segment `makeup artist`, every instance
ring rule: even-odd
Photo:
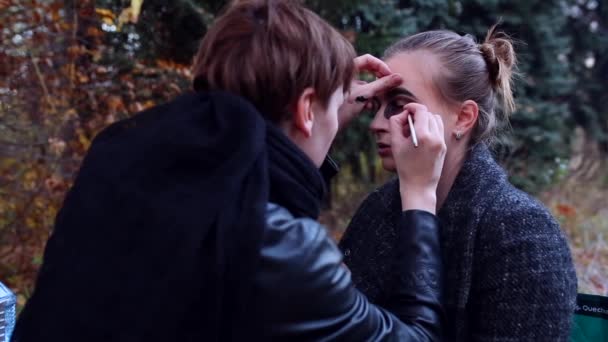
[[[390,295],[392,313],[371,303],[355,288],[337,247],[317,220],[326,185],[319,171],[339,126],[360,112],[369,98],[401,82],[382,62],[370,56],[355,58],[353,47],[335,30],[296,0],[239,1],[224,13],[207,32],[194,62],[195,92],[110,126],[97,136],[61,209],[46,250],[34,293],[18,319],[13,342],[46,341],[160,341],[334,341],[434,341],[442,338],[442,268],[435,194],[446,151],[442,119],[418,105],[390,119],[391,141],[401,192],[396,238],[403,248],[394,256],[389,274],[399,286]],[[371,71],[380,78],[371,84],[352,81],[357,71]],[[414,147],[411,131],[416,131],[418,147]]]

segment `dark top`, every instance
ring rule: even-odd
[[[371,304],[354,287],[337,248],[316,220],[326,185],[319,171],[305,154],[245,100],[226,93],[189,94],[110,126],[96,137],[65,200],[47,245],[34,292],[19,317],[12,339],[19,342],[42,341],[131,341],[221,341],[319,339],[378,340],[435,340],[442,334],[441,265],[437,217],[425,212],[407,212],[401,215],[398,239],[410,249],[393,259],[401,286],[391,295],[395,316]]]
[[[441,241],[446,273],[445,305],[447,312],[447,341],[565,341],[569,339],[571,321],[575,303],[577,285],[576,276],[567,242],[559,226],[550,214],[538,201],[512,186],[503,170],[495,161],[486,145],[478,145],[470,153],[438,215],[442,223]],[[347,265],[352,271],[354,284],[373,302],[384,306],[392,301],[388,295],[394,285],[387,275],[392,260],[401,247],[396,239],[398,218],[401,209],[398,181],[394,179],[369,195],[357,211],[340,243]]]
[[[256,278],[256,288],[253,295],[255,302],[251,316],[257,318],[263,330],[261,340],[250,335],[250,340],[285,341],[441,341],[443,313],[440,303],[441,265],[439,261],[439,237],[437,217],[425,211],[407,211],[399,214],[397,239],[407,248],[397,256],[388,272],[396,278],[399,288],[389,295],[392,313],[371,303],[354,287],[348,270],[342,263],[342,254],[323,226],[316,221],[308,218],[294,218],[290,212],[274,204],[269,204],[267,208],[267,224],[261,256],[260,268]]]

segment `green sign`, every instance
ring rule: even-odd
[[[572,338],[572,342],[608,342],[608,297],[583,294],[579,294],[577,298],[577,304],[574,319]]]

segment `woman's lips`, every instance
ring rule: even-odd
[[[382,143],[377,143],[378,153],[381,157],[388,157],[392,156],[392,153],[390,145]]]

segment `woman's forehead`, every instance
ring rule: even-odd
[[[438,72],[443,68],[437,56],[427,51],[421,50],[422,51],[404,52],[395,55],[386,60],[386,62],[392,72],[402,75],[403,81],[400,86],[406,89],[420,99],[429,99],[429,96],[437,96],[434,81]]]

